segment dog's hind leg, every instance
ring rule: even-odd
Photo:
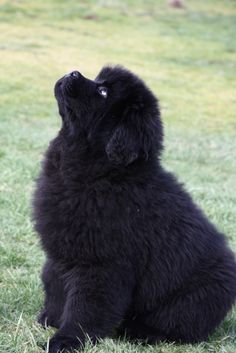
[[[121,324],[117,331],[117,335],[120,337],[124,337],[132,341],[141,341],[141,343],[151,344],[153,345],[158,343],[161,341],[166,341],[167,339],[164,333],[162,333],[156,329],[148,326],[144,323],[143,323],[141,318],[136,317],[134,318],[126,318]]]

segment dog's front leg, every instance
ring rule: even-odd
[[[42,280],[44,285],[45,295],[45,304],[38,317],[38,322],[44,327],[51,326],[59,328],[60,324],[60,320],[62,315],[65,303],[66,294],[65,292],[64,283],[62,279],[62,275],[60,272],[60,268],[52,259],[47,259],[46,263],[45,263],[42,275]]]
[[[50,341],[49,348],[49,353],[56,353],[63,349],[72,351],[75,348],[83,347],[87,336],[94,343],[100,338],[110,335],[119,324],[128,308],[131,301],[132,285],[132,279],[127,269],[118,268],[110,264],[98,265],[93,265],[76,267],[65,275],[65,280],[67,291],[67,297],[60,328]]]

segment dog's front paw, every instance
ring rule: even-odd
[[[45,308],[43,309],[42,309],[37,318],[38,323],[42,325],[44,327],[42,328],[47,328],[49,326],[56,327],[54,328],[59,328],[59,324],[58,320],[56,320],[53,316],[52,314],[51,316]]]
[[[45,328],[48,326],[48,315],[46,309],[42,309],[38,315],[37,318],[37,322]]]
[[[49,342],[49,353],[69,352],[74,352],[74,349],[78,349],[78,348],[82,347],[82,343],[77,337],[64,335],[60,334],[55,334],[51,339]]]

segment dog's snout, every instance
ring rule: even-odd
[[[79,78],[81,75],[79,71],[75,70],[75,71],[70,72],[64,76],[66,78],[71,77],[75,78]]]
[[[78,78],[80,75],[81,74],[77,71],[72,71],[69,75],[73,77]]]

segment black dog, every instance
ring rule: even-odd
[[[173,175],[165,171],[160,164],[163,138],[162,124],[156,98],[139,78],[121,67],[105,67],[94,81],[87,79],[76,71],[63,77],[56,83],[55,92],[63,125],[58,135],[51,143],[45,156],[34,199],[34,210],[35,228],[40,235],[43,248],[47,256],[47,261],[42,275],[46,293],[45,306],[40,315],[39,322],[57,327],[58,331],[50,341],[50,353],[54,353],[60,350],[82,347],[88,335],[93,343],[98,339],[113,334],[115,329],[119,335],[125,334],[131,339],[145,340],[149,343],[155,343],[161,340],[192,343],[206,340],[232,307],[236,297],[236,265],[233,253],[229,250],[225,239],[207,219]]]

